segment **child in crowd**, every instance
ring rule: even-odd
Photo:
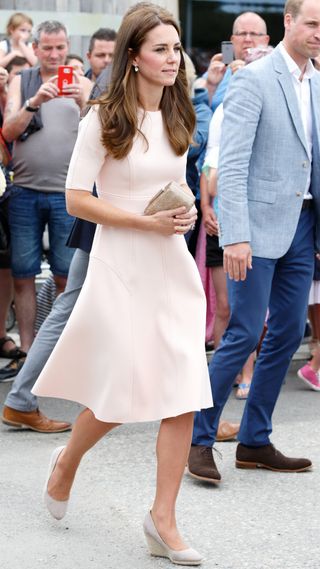
[[[28,15],[18,12],[10,17],[6,27],[7,37],[0,42],[0,66],[7,67],[13,58],[17,56],[24,57],[31,66],[33,66],[37,63],[37,59],[33,51],[30,41],[33,23],[32,19]]]

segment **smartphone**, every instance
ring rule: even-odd
[[[73,67],[64,65],[58,67],[58,78],[57,83],[59,91],[59,96],[63,96],[65,87],[73,83]]]
[[[221,46],[222,60],[225,65],[229,65],[233,60],[234,58],[234,54],[233,45],[231,41],[221,41]]]

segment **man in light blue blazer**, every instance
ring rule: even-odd
[[[305,325],[308,296],[313,274],[314,252],[320,250],[320,74],[314,69],[310,59],[320,54],[320,2],[316,0],[287,0],[284,12],[285,35],[283,40],[271,54],[239,71],[232,79],[224,103],[224,115],[218,172],[220,242],[224,249],[224,267],[228,277],[228,288],[231,313],[230,322],[209,367],[215,407],[196,413],[193,440],[189,460],[189,471],[194,477],[217,483],[221,478],[212,455],[218,421],[230,393],[236,376],[249,355],[257,346],[268,308],[268,330],[258,357],[239,432],[235,466],[242,468],[266,468],[274,471],[299,472],[310,469],[312,465],[309,459],[285,457],[270,442],[272,414],[291,359],[301,341]]]

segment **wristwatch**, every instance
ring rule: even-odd
[[[37,112],[40,108],[40,106],[34,107],[30,106],[29,99],[27,99],[24,104],[23,107],[26,111],[31,112]]]

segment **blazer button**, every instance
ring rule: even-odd
[[[305,160],[302,164],[303,168],[307,168],[308,166],[308,162],[306,161]]]
[[[299,197],[302,195],[302,192],[296,192],[296,196]]]

